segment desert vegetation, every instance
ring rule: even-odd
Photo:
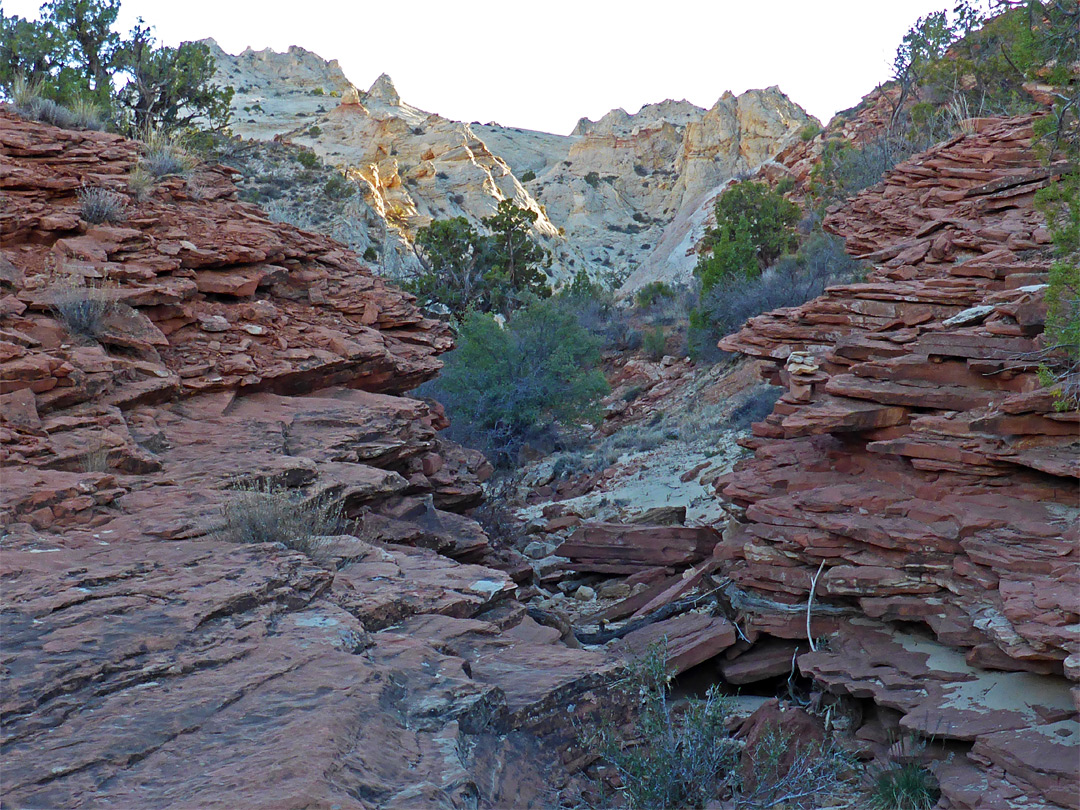
[[[561,424],[569,424],[597,418],[596,400],[607,391],[607,384],[599,368],[599,342],[580,326],[573,312],[559,299],[530,299],[501,325],[488,313],[470,309],[459,324],[458,347],[448,356],[443,374],[423,390],[443,403],[452,422],[449,435],[465,444],[483,450],[495,463],[505,466],[516,464],[522,445]]]
[[[214,62],[206,45],[189,41],[174,49],[157,42],[151,29],[141,19],[125,37],[114,31],[120,8],[120,0],[50,0],[43,5],[39,21],[0,12],[0,91],[26,116],[62,127],[97,129],[106,126],[129,135],[160,130],[173,131],[196,125],[219,129],[228,125],[232,89],[213,83]]]
[[[462,320],[470,311],[497,312],[505,316],[524,304],[529,297],[545,297],[550,294],[545,268],[551,263],[548,253],[531,239],[530,231],[538,216],[537,212],[519,207],[511,200],[503,200],[498,205],[496,212],[481,221],[489,233],[481,235],[464,216],[435,222],[419,231],[415,241],[416,254],[422,268],[403,283],[426,307],[438,306],[455,320]]]
[[[613,770],[619,787],[613,793],[629,808],[664,810],[668,808],[704,808],[722,799],[738,810],[763,810],[780,806],[800,810],[826,806],[854,772],[852,760],[828,742],[797,738],[776,726],[769,728],[750,746],[730,735],[732,699],[711,686],[703,697],[674,700],[671,693],[673,679],[667,666],[666,643],[653,644],[631,663],[624,678],[615,685],[623,697],[616,705],[630,705],[633,719],[628,729],[607,714],[596,728],[583,733],[583,743],[601,757],[600,774]]]
[[[216,535],[226,542],[250,544],[263,543],[279,543],[315,558],[320,555],[316,538],[338,533],[342,519],[341,503],[326,495],[306,496],[302,493],[268,481],[239,482],[234,488],[230,498],[223,506]]]

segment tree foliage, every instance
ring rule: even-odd
[[[735,274],[756,275],[774,262],[782,254],[795,250],[797,243],[795,227],[799,219],[799,208],[764,183],[746,181],[734,185],[722,193],[715,206],[717,225],[706,234],[706,246],[710,249],[709,253],[701,257],[695,270],[706,292],[721,279]]]
[[[548,252],[531,240],[530,231],[538,216],[536,212],[516,206],[512,200],[501,200],[494,214],[481,220],[490,233],[482,235],[463,217],[435,221],[418,232],[415,248],[423,270],[404,284],[425,305],[443,305],[456,320],[461,320],[470,309],[508,314],[520,306],[527,297],[546,297],[550,294],[544,269],[550,264]]]
[[[91,100],[110,118],[116,128],[131,133],[153,129],[173,130],[199,121],[212,128],[223,128],[228,122],[232,89],[213,83],[215,63],[206,44],[186,42],[175,49],[158,43],[141,17],[126,38],[114,31],[121,0],[49,0],[42,6],[39,20],[6,15],[0,9],[0,87],[9,99],[18,80],[33,84],[44,97],[67,107]]]
[[[557,422],[571,423],[596,417],[596,400],[608,391],[606,381],[597,367],[599,360],[598,341],[580,326],[573,312],[558,299],[533,299],[512,314],[503,328],[489,314],[470,310],[459,326],[458,347],[447,356],[444,371],[427,389],[444,404],[451,420],[450,435],[465,444],[482,450],[496,463],[504,466],[516,463],[518,451],[527,441]]]

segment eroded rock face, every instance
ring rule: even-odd
[[[1077,679],[1080,512],[1076,499],[1080,452],[1077,412],[1058,412],[1037,379],[1035,353],[1041,346],[1049,237],[1032,199],[1060,167],[1043,167],[1032,151],[1032,118],[976,122],[978,132],[951,140],[906,163],[826,219],[826,228],[844,237],[849,252],[875,264],[865,283],[840,286],[800,307],[762,315],[720,345],[772,363],[769,377],[788,391],[746,444],[755,453],[716,485],[744,513],[728,530],[743,551],[731,574],[739,586],[782,607],[805,603],[813,582],[819,601],[853,605],[872,620],[867,627],[843,621],[831,651],[800,656],[800,667],[839,692],[868,698],[906,713],[902,724],[924,736],[975,741],[969,764],[959,764],[948,797],[958,807],[1011,807],[1029,797],[1068,807],[1060,762],[1077,757],[1078,735],[1068,685]],[[776,637],[806,638],[805,616],[759,605],[752,623]],[[921,623],[935,641],[898,640],[886,622]],[[962,785],[974,785],[973,767],[989,773],[995,798],[989,803]],[[1039,739],[1045,765],[1021,753],[1030,742],[1016,736],[1020,727]],[[1037,690],[1004,686],[1026,678],[1043,685]],[[983,695],[998,680],[1001,702]],[[935,679],[961,686],[934,688]]]
[[[138,156],[138,145],[109,134],[63,130],[28,122],[0,109],[0,235],[0,462],[1,571],[4,621],[2,710],[5,799],[21,807],[432,807],[529,806],[570,781],[560,756],[574,736],[564,708],[596,706],[594,690],[620,662],[609,654],[568,648],[527,617],[481,526],[461,512],[478,503],[490,468],[480,455],[442,440],[442,409],[404,394],[436,373],[452,336],[443,324],[423,318],[408,296],[385,285],[336,242],[269,221],[258,208],[238,203],[228,169],[203,166],[191,180],[166,179],[142,202],[126,197],[126,175]],[[239,544],[225,525],[224,510],[237,483],[274,483],[306,498],[340,502],[359,535],[320,539],[318,562],[278,544]],[[112,188],[128,200],[127,220],[109,227],[83,222],[76,192],[82,185]],[[94,301],[102,316],[79,334],[69,304]]]
[[[266,51],[230,56],[215,47],[219,83],[242,86],[233,100],[234,129],[247,137],[283,137],[314,149],[327,163],[344,168],[364,185],[366,202],[385,223],[376,241],[391,247],[383,250],[385,272],[404,273],[418,266],[408,247],[417,230],[436,219],[464,216],[476,225],[505,198],[538,214],[533,236],[553,254],[552,283],[561,284],[583,269],[594,278],[634,271],[623,291],[629,293],[650,281],[687,282],[697,258],[693,249],[704,233],[716,196],[735,175],[752,171],[800,141],[796,133],[813,120],[776,87],[724,95],[708,110],[680,100],[647,105],[634,115],[615,109],[596,123],[583,118],[569,137],[492,124],[456,122],[403,103],[388,75],[381,75],[366,93],[346,86],[336,61],[324,63],[299,47],[282,54]]]

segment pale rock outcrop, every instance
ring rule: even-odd
[[[797,133],[812,119],[776,87],[722,96],[710,110],[672,99],[646,106],[634,114],[615,109],[595,122],[583,118],[568,137],[500,125],[456,122],[403,103],[389,76],[382,74],[364,94],[348,84],[336,62],[325,63],[322,73],[311,63],[319,58],[297,48],[285,54],[248,51],[235,58],[218,52],[220,81],[234,83],[239,76],[252,91],[239,92],[233,106],[239,134],[254,137],[282,136],[315,150],[329,164],[338,166],[363,183],[367,203],[383,220],[375,239],[386,246],[383,272],[396,276],[418,266],[410,246],[417,230],[435,219],[463,216],[477,225],[505,198],[536,212],[535,239],[552,253],[551,281],[558,286],[583,269],[595,278],[629,279],[623,290],[628,293],[652,280],[688,282],[697,257],[693,250],[706,230],[714,199],[733,177],[753,171],[798,140]],[[315,94],[317,87],[340,94],[340,100]]]

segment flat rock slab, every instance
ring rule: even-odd
[[[588,524],[579,529],[555,551],[556,555],[571,559],[567,567],[574,571],[620,574],[631,574],[659,566],[687,566],[699,562],[709,555],[720,540],[720,534],[712,527],[650,526],[615,524]]]
[[[730,660],[719,663],[719,669],[726,682],[741,685],[788,674],[796,666],[795,657],[798,652],[808,651],[808,644],[782,640],[757,641],[749,650]]]
[[[969,665],[962,654],[929,638],[861,619],[850,622],[831,638],[828,650],[806,653],[798,657],[800,671],[827,685],[830,692],[866,698],[901,711],[900,727],[921,737],[974,742],[972,754],[1001,769],[1024,796],[1038,795],[1048,802],[1074,806],[1061,800],[1071,790],[1075,799],[1075,765],[1080,759],[1080,725],[1077,721],[1068,683],[1061,678],[1024,672],[987,671]]]
[[[614,649],[629,658],[639,657],[645,653],[652,644],[662,643],[666,645],[668,669],[677,674],[716,656],[735,643],[737,636],[733,625],[724,618],[714,617],[704,613],[688,613],[646,626],[630,633],[614,645]]]

